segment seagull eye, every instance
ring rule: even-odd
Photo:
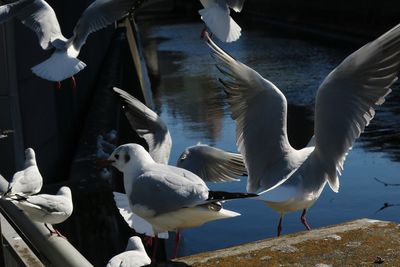
[[[115,157],[118,161],[119,158],[119,154],[116,154]]]
[[[127,154],[125,154],[125,163],[129,162],[130,160],[130,156]]]

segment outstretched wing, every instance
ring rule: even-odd
[[[149,152],[152,157],[157,163],[168,164],[172,143],[171,137],[167,127],[158,115],[138,100],[123,90],[114,87],[113,90],[118,93],[125,103],[125,114],[132,128],[137,132],[139,136],[145,139],[149,147]]]
[[[23,24],[33,30],[37,34],[40,44],[43,49],[49,49],[53,47],[52,44],[56,40],[63,43],[67,41],[61,32],[60,26],[55,13],[52,7],[48,3],[43,0],[37,0],[33,1],[29,1],[33,3],[28,5],[15,15],[19,19],[20,19]]]
[[[236,142],[238,149],[243,156],[249,174],[247,188],[248,192],[256,192],[260,190],[266,190],[281,182],[283,178],[290,171],[288,168],[288,155],[294,150],[290,145],[287,136],[287,128],[286,124],[287,112],[287,104],[286,99],[280,90],[273,84],[252,69],[233,58],[220,48],[208,37],[208,43],[213,53],[212,55],[218,60],[217,67],[229,80],[221,81],[228,96],[228,101],[232,116],[236,123]]]
[[[8,20],[13,18],[14,17],[22,10],[34,1],[32,0],[19,0],[21,1],[16,1],[9,4],[7,4],[0,6],[0,24],[5,22]]]
[[[131,7],[133,7],[135,1],[129,0],[96,0],[84,11],[81,17],[76,25],[74,29],[73,45],[75,50],[79,51],[86,41],[88,35],[105,27],[111,24],[127,15]]]
[[[197,175],[207,182],[219,182],[238,181],[237,177],[248,174],[241,154],[228,152],[223,150],[206,145],[198,145],[186,148],[177,161],[177,167],[186,169]]]
[[[398,78],[400,67],[400,25],[398,25],[374,41],[367,44],[349,56],[325,78],[317,93],[315,112],[315,139],[316,145],[314,154],[320,159],[328,179],[329,184],[333,191],[337,192],[339,187],[339,181],[338,177],[343,169],[343,164],[348,151],[375,115],[375,107],[384,103],[386,97],[391,91],[390,87]]]

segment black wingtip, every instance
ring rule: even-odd
[[[209,191],[209,195],[208,200],[219,201],[233,199],[248,198],[257,197],[258,195],[259,194],[250,193],[234,192],[216,191]]]

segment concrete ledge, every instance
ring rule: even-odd
[[[385,266],[400,266],[400,228],[398,224],[389,222],[366,219],[358,220],[334,226],[289,235],[278,238],[273,238],[230,248],[198,254],[177,259],[174,261],[191,266],[224,266],[228,267],[237,266],[314,266],[322,267],[333,266],[356,266],[382,264]]]

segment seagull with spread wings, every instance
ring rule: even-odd
[[[390,87],[398,78],[400,67],[400,24],[372,42],[365,45],[350,55],[326,77],[320,86],[316,96],[314,131],[314,136],[311,145],[299,150],[294,149],[289,142],[287,134],[287,100],[281,91],[271,82],[249,67],[236,60],[220,48],[209,38],[207,42],[217,63],[217,67],[228,79],[221,80],[227,95],[232,117],[236,123],[236,145],[244,158],[248,171],[247,191],[260,193],[260,199],[280,214],[278,229],[279,236],[282,228],[282,219],[285,213],[302,210],[301,222],[309,229],[306,219],[306,210],[315,203],[327,183],[334,192],[339,191],[339,179],[346,156],[356,140],[375,115],[375,108],[384,103],[386,97],[391,91]]]

